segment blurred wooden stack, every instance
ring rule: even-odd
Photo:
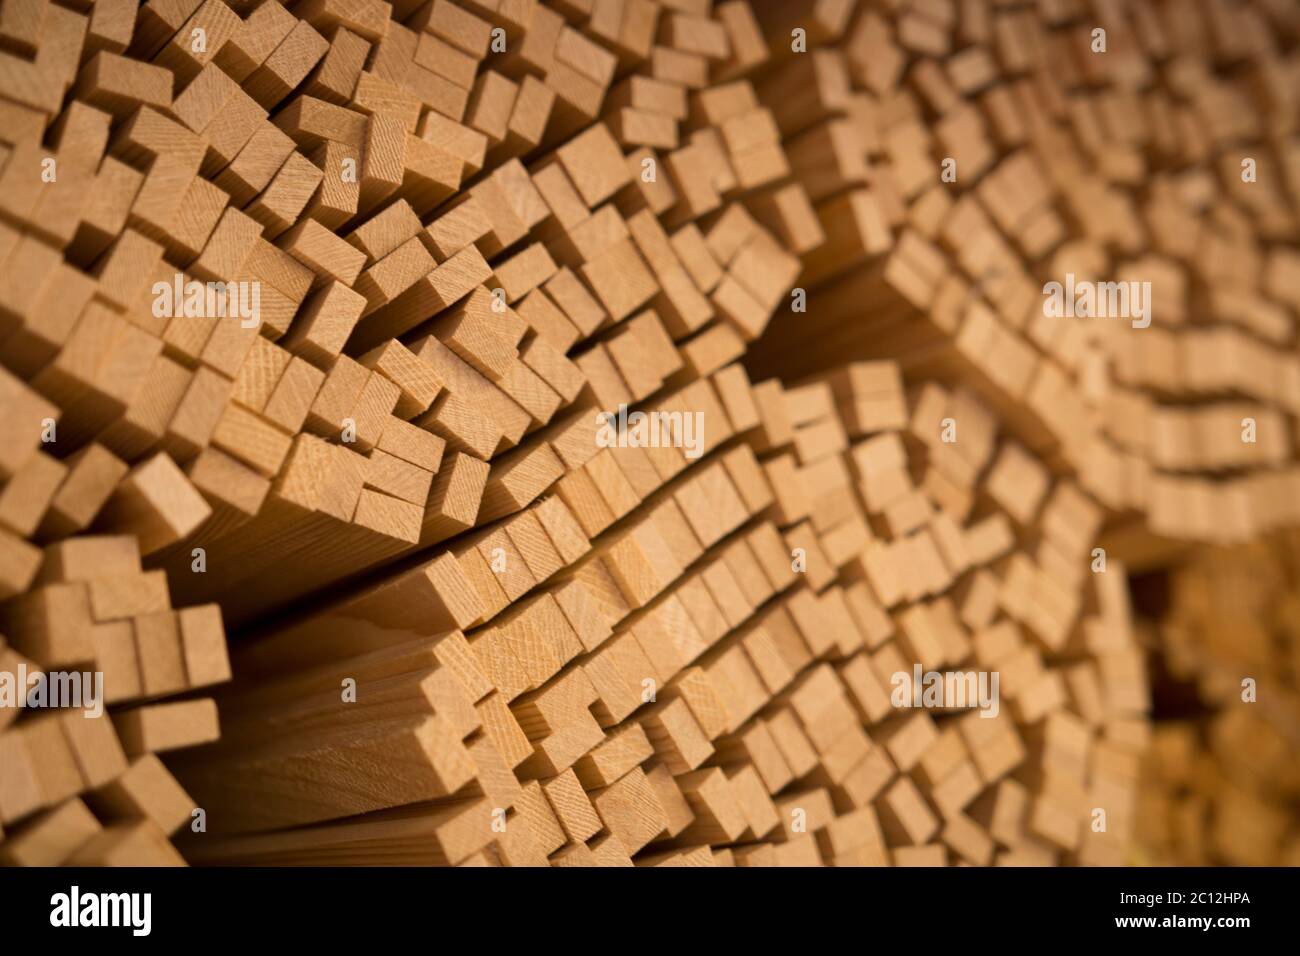
[[[1295,808],[1300,792],[1300,535],[1291,530],[1250,545],[1206,551],[1170,572],[1169,608],[1161,620],[1144,622],[1169,687],[1158,693],[1169,697],[1177,719],[1163,720],[1155,725],[1150,762],[1145,766],[1139,806],[1142,849],[1151,862],[1175,865],[1300,865],[1300,815]]]
[[[845,15],[820,19],[816,48],[764,79],[792,164],[828,240],[805,257],[806,313],[782,312],[750,359],[759,374],[800,374],[855,358],[893,357],[913,376],[960,382],[977,390],[1056,471],[1074,473],[1115,524],[1130,523],[1125,545],[1136,555],[1156,549],[1161,538],[1235,543],[1299,521],[1300,473],[1295,466],[1295,419],[1300,413],[1300,357],[1294,352],[1300,296],[1300,147],[1297,143],[1300,11],[1294,4],[1178,1],[1017,4],[918,2],[853,11],[853,4],[806,4]],[[1149,328],[1135,317],[1059,318],[1045,315],[1045,284],[1149,281]]]
[[[25,865],[102,864],[172,865],[184,862],[168,840],[177,829],[194,822],[194,804],[155,754],[212,741],[218,735],[217,712],[212,698],[192,695],[178,702],[159,699],[227,681],[231,676],[220,609],[216,603],[172,610],[164,572],[142,570],[135,535],[80,535],[46,546],[39,576],[28,591],[0,606],[0,627],[10,643],[0,642],[0,680],[6,684],[0,717],[0,819],[8,830],[0,847],[0,862]],[[76,684],[75,708],[21,710],[18,701],[49,700],[84,673],[85,681]]]
[[[0,710],[0,858],[17,863],[150,863],[191,861],[505,864],[1120,863],[1131,845],[1138,757],[1147,743],[1147,685],[1129,621],[1122,554],[1094,555],[1102,528],[1141,518],[1131,537],[1237,538],[1299,516],[1289,428],[1300,399],[1300,366],[1290,354],[1295,306],[1294,9],[1277,3],[1111,4],[815,0],[301,0],[289,10],[274,0],[23,1],[0,6],[0,613],[5,665],[104,672],[110,718]],[[1039,321],[1039,283],[1067,267],[1080,276],[1151,275],[1160,289],[1150,330]],[[913,668],[999,673],[999,716],[895,708],[890,681]],[[671,441],[628,445],[597,418],[623,409],[669,422]],[[1260,180],[1239,191],[1229,180],[1243,142],[1259,160]],[[1250,411],[1260,441],[1238,449],[1221,432]],[[1086,53],[1093,18],[1108,26],[1111,52]],[[1218,29],[1231,14],[1245,22],[1235,43]]]

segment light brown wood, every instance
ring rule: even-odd
[[[1293,701],[1276,635],[1290,633],[1288,544],[1245,545],[1240,600],[1195,561],[1175,573],[1170,617],[1135,624],[1125,561],[1147,572],[1202,555],[1199,543],[1251,543],[1296,521],[1295,192],[1288,63],[1296,18],[1266,0],[1242,4],[1230,30],[1218,5],[1128,5],[1103,57],[1061,5],[532,0],[64,5],[15,0],[0,9],[0,653],[4,665],[104,674],[108,719],[0,711],[0,858],[18,863],[182,863],[170,842],[198,805],[209,811],[210,838],[177,843],[195,863],[642,866],[1119,864],[1143,858],[1281,864],[1296,856],[1292,777],[1236,771],[1281,763]],[[1048,281],[1150,282],[1149,325],[1040,312]],[[1150,731],[1151,647],[1210,704],[1209,733]],[[916,666],[962,688],[999,676],[994,700],[894,698]],[[1243,669],[1254,670],[1273,708],[1244,719],[1225,706]],[[1105,833],[1090,828],[1095,803],[1109,812]]]

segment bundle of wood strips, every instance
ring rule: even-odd
[[[1300,409],[1297,90],[1300,11],[1286,0],[1039,0],[146,0],[5,0],[0,7],[0,820],[0,862],[27,864],[877,865],[1123,863],[1132,860],[1151,687],[1131,619],[1125,563],[1159,561],[1191,541],[1240,542],[1300,519],[1300,473],[1291,438]]]

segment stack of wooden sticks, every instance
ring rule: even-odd
[[[910,375],[963,382],[978,390],[1055,469],[1077,474],[1083,487],[1116,517],[1134,521],[1133,548],[1154,537],[1234,543],[1298,521],[1300,492],[1293,433],[1300,406],[1300,360],[1294,348],[1300,299],[1300,150],[1296,142],[1299,15],[1292,4],[1209,1],[1202,3],[898,3],[821,24],[834,41],[764,82],[774,87],[800,77],[801,98],[771,100],[795,170],[830,241],[806,255],[807,313],[782,313],[750,359],[763,374],[803,373],[854,358],[894,357]],[[1097,281],[1146,284],[1143,314],[1064,318],[1046,314],[1047,283],[1081,287]],[[1125,290],[1119,303],[1135,311],[1139,289]],[[935,175],[940,156],[949,175]]]
[[[1300,537],[1293,529],[1252,544],[1203,552],[1171,571],[1166,594],[1168,605],[1158,619],[1143,620],[1140,631],[1159,655],[1169,718],[1155,723],[1150,760],[1144,765],[1139,804],[1141,848],[1149,862],[1174,865],[1300,865],[1300,820],[1295,809],[1300,790],[1300,594]]]
[[[1145,681],[1130,631],[1123,568],[1090,574],[1087,555],[1101,512],[1070,480],[1055,482],[974,397],[929,385],[908,401],[895,365],[869,362],[786,389],[723,369],[657,405],[702,412],[708,442],[696,462],[672,448],[611,447],[556,483],[556,492],[408,567],[290,620],[235,653],[239,682],[222,698],[223,740],[178,762],[178,775],[217,829],[182,844],[194,861],[228,863],[645,864],[974,863],[1121,862],[1131,834],[1138,753],[1146,740]],[[931,713],[898,689],[921,672],[999,672],[994,697]],[[947,416],[969,431],[949,445],[941,433]],[[1106,828],[1091,830],[1093,808],[1106,810]],[[356,687],[356,704],[340,705],[340,688]]]
[[[1277,2],[1127,3],[798,0],[236,0],[5,0],[0,23],[0,673],[103,673],[107,718],[0,708],[0,860],[16,863],[427,863],[469,865],[708,865],[1124,863],[1132,846],[1149,697],[1120,553],[1094,551],[1106,528],[1146,555],[1157,538],[1239,539],[1300,518],[1290,430],[1300,406],[1300,360],[1277,347],[1293,342],[1297,286],[1294,9]],[[1152,326],[1040,316],[1040,283],[1065,275],[1151,279]],[[987,701],[895,692],[918,672],[960,689],[998,675]],[[1239,152],[1259,165],[1255,182],[1237,182]]]

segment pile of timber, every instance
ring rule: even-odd
[[[221,864],[806,865],[1123,863],[1132,838],[1139,756],[1148,739],[1146,683],[1130,627],[1124,569],[1089,572],[1089,552],[1102,512],[1070,479],[1055,481],[973,395],[930,384],[908,397],[893,363],[862,363],[784,389],[775,379],[752,385],[731,365],[645,406],[645,410],[702,413],[707,443],[694,461],[675,448],[605,448],[522,510],[269,630],[234,652],[237,683],[219,695],[223,738],[174,762],[178,778],[208,814],[210,832],[181,842],[190,860]],[[945,697],[939,710],[896,691],[915,671],[972,674],[965,705]],[[998,672],[991,709],[974,700],[977,673]]]
[[[103,672],[109,714],[0,710],[0,860],[22,863],[856,864],[1123,862],[1131,843],[1149,697],[1119,561],[1093,555],[1103,525],[1136,517],[1162,536],[1235,539],[1300,516],[1288,434],[1300,373],[1286,352],[1296,306],[1294,94],[1296,10],[1281,2],[1184,4],[685,0],[146,0],[8,0],[0,19],[0,671]],[[1038,284],[1069,269],[1080,277],[1158,278],[1152,327],[1044,319]],[[1000,674],[999,714],[896,706],[890,690],[914,669]],[[660,413],[677,430],[668,445],[611,444],[597,412]],[[1237,449],[1219,433],[1245,407],[1258,421],[1260,441]],[[1260,178],[1239,191],[1228,175],[1247,142]],[[1106,22],[1111,51],[1087,50],[1094,19]]]
[[[1169,572],[1168,607],[1158,619],[1141,621],[1141,631],[1161,660],[1163,710],[1171,717],[1155,722],[1149,761],[1144,765],[1139,804],[1142,857],[1160,865],[1300,865],[1300,612],[1300,535],[1291,530],[1252,544],[1203,552]]]
[[[750,361],[761,374],[802,374],[858,358],[893,358],[911,375],[965,383],[1002,412],[1024,442],[1059,471],[1073,473],[1115,521],[1134,527],[1124,544],[1136,557],[1160,538],[1230,543],[1300,522],[1295,426],[1300,412],[1300,359],[1295,349],[1300,293],[1300,122],[1299,8],[1290,3],[1218,0],[1004,3],[919,0],[874,5],[818,3],[817,43],[757,84],[784,138],[796,182],[804,186],[827,242],[805,255],[806,313],[780,313]],[[1149,282],[1145,317],[1060,318],[1044,314],[1046,284],[1072,288],[1091,283]]]

